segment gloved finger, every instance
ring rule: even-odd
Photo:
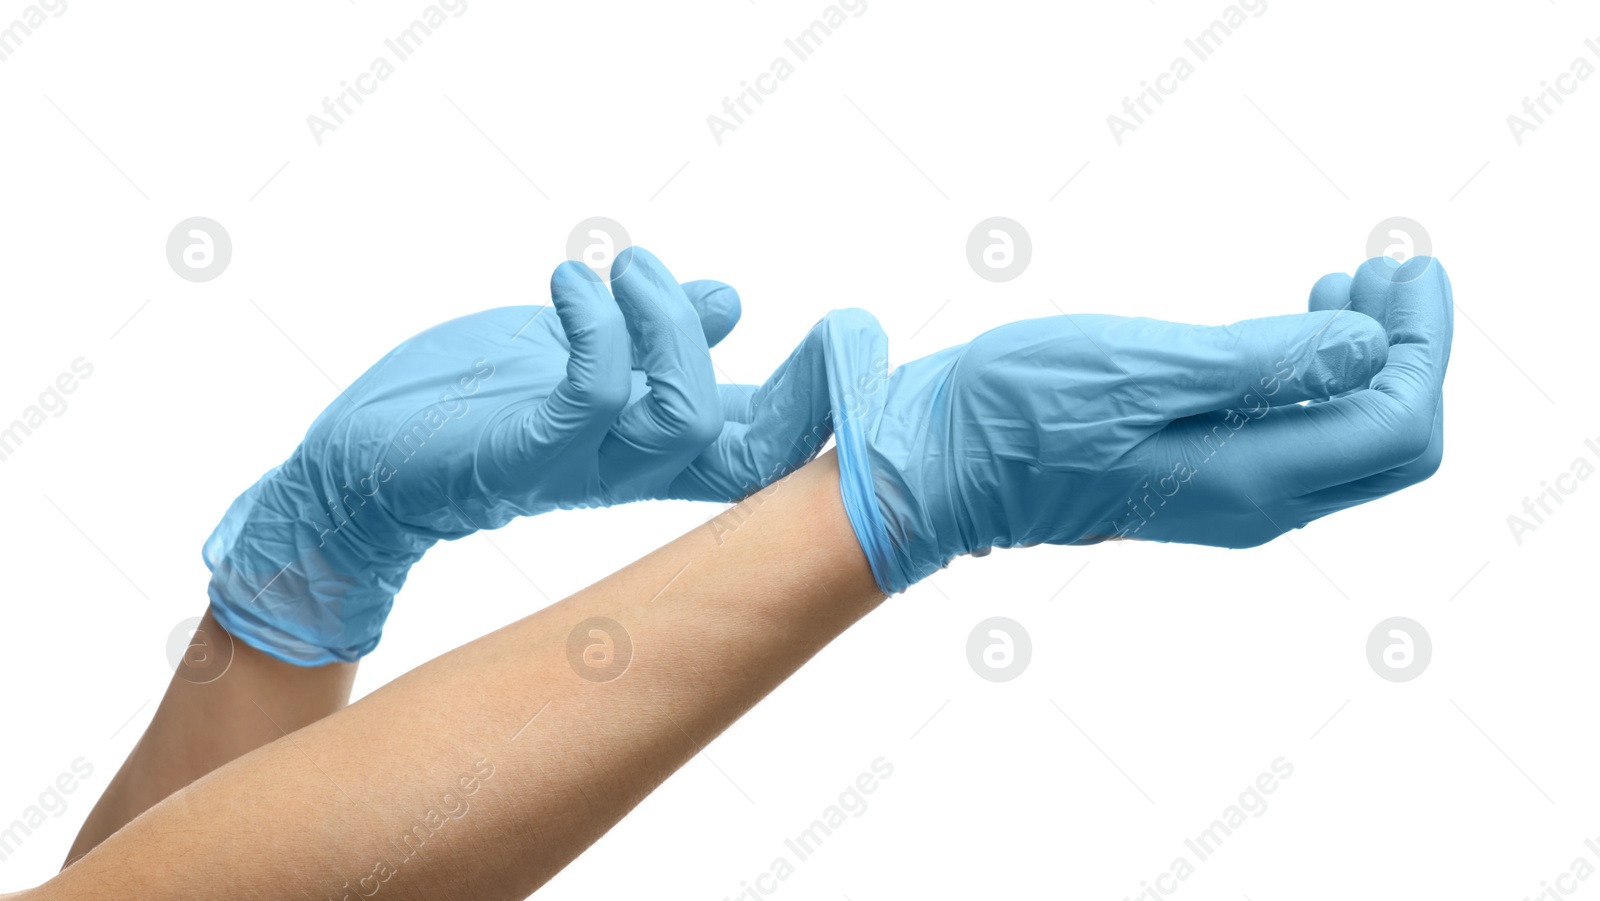
[[[1372,388],[1389,398],[1412,427],[1426,431],[1440,398],[1453,336],[1453,293],[1444,267],[1431,257],[1415,257],[1396,267],[1390,258],[1381,257],[1370,260],[1358,270],[1352,286],[1352,306],[1382,310],[1390,348],[1387,365],[1372,380]]]
[[[731,286],[715,280],[698,280],[680,284],[699,318],[708,347],[713,347],[726,337],[737,324],[741,315],[741,306],[738,294]],[[640,349],[636,344],[632,350],[632,364],[634,371],[630,403],[644,398],[647,386]]]
[[[1253,319],[1218,327],[1203,327],[1145,319],[1128,319],[1104,329],[1096,343],[1167,421],[1229,408],[1285,405],[1336,394],[1362,384],[1383,366],[1387,347],[1381,326],[1370,318],[1350,311],[1324,311]]]
[[[1381,498],[1424,481],[1437,471],[1442,462],[1443,452],[1443,403],[1442,398],[1435,414],[1429,442],[1423,454],[1408,463],[1362,479],[1316,491],[1297,500],[1291,506],[1301,512],[1301,522],[1305,522]]]
[[[739,295],[733,287],[722,282],[713,280],[696,280],[682,283],[681,287],[699,317],[703,333],[708,347],[715,347],[730,333],[740,320],[742,309]]]
[[[1324,488],[1330,488],[1398,468],[1406,470],[1395,477],[1401,479],[1424,468],[1429,476],[1437,465],[1426,466],[1431,451],[1442,455],[1442,446],[1435,448],[1434,434],[1442,425],[1442,383],[1445,377],[1453,335],[1453,294],[1444,266],[1431,257],[1415,257],[1399,265],[1385,256],[1366,261],[1358,270],[1351,286],[1352,307],[1371,310],[1383,316],[1390,345],[1388,363],[1371,379],[1371,388],[1306,410],[1311,419],[1326,417],[1352,430],[1333,437],[1323,452],[1338,455],[1325,470],[1316,471]],[[1357,471],[1365,464],[1371,467],[1366,473]],[[1331,410],[1344,404],[1348,411]]]
[[[1303,499],[1301,503],[1315,518],[1382,497],[1423,481],[1437,471],[1443,456],[1443,406],[1442,395],[1435,414],[1433,428],[1427,449],[1416,459],[1390,470],[1352,482],[1323,489]],[[1334,273],[1321,278],[1311,290],[1310,309],[1347,307],[1355,300],[1360,300],[1365,313],[1380,322],[1387,320],[1387,293],[1365,289],[1352,298],[1353,278],[1342,273]]]
[[[618,485],[658,472],[677,472],[717,437],[721,427],[721,406],[707,344],[696,309],[666,267],[646,250],[633,246],[619,253],[613,268],[612,292],[624,318],[631,343],[650,390],[642,398],[622,411],[600,448],[601,475],[609,484]]]
[[[1278,406],[1251,427],[1250,440],[1240,443],[1241,462],[1269,481],[1278,497],[1286,499],[1340,486],[1412,465],[1434,450],[1432,443],[1442,399],[1442,384],[1448,360],[1453,324],[1452,295],[1444,268],[1432,259],[1418,257],[1397,268],[1383,257],[1366,263],[1357,274],[1352,285],[1352,304],[1385,311],[1389,345],[1387,363],[1371,378],[1371,387],[1319,404]]]
[[[728,335],[737,324],[741,315],[741,304],[737,292],[727,284],[712,280],[698,280],[680,284],[684,293],[700,320],[700,327],[708,347],[714,347]],[[644,368],[640,348],[634,346],[632,358],[633,369],[640,370]]]
[[[1323,276],[1315,283],[1310,293],[1308,308],[1311,312],[1346,309],[1350,306],[1351,300],[1350,292],[1352,279],[1347,273],[1337,272]],[[1382,324],[1383,318],[1366,311],[1362,311]]]
[[[1316,282],[1311,290],[1308,302],[1308,308],[1310,312],[1346,310],[1351,308],[1351,293],[1352,277],[1345,273],[1337,272],[1323,276]],[[1370,310],[1360,310],[1381,324],[1385,320],[1382,311]],[[1354,387],[1350,390],[1360,390],[1370,386],[1366,380]],[[1310,403],[1325,402],[1329,397],[1310,399]]]
[[[672,485],[671,498],[729,502],[738,500],[788,474],[814,457],[832,434],[824,323],[816,324],[793,352],[761,387],[721,385],[726,423],[719,438],[706,448]]]
[[[541,452],[573,443],[597,445],[626,405],[630,388],[628,330],[621,311],[604,286],[581,264],[569,261],[558,266],[551,278],[551,298],[569,347],[565,376],[541,405],[525,407],[495,423],[492,437],[492,460],[511,471],[537,463]]]

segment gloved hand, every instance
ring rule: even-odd
[[[1400,265],[1382,257],[1364,264],[1348,287],[1350,309],[1342,309],[1337,278],[1313,294],[1313,312],[1207,327],[1098,315],[1063,316],[1011,324],[901,367],[885,378],[886,340],[869,315],[856,310],[830,315],[828,362],[844,506],[882,591],[896,594],[962,554],[1037,543],[1086,544],[1119,537],[1241,548],[1255,546],[1322,516],[1386,494],[1430,476],[1441,460],[1441,393],[1453,328],[1452,295],[1443,266],[1426,257]]]
[[[739,317],[738,297],[717,281],[680,285],[649,252],[633,247],[616,255],[610,292],[593,272],[571,261],[558,267],[550,283],[553,305],[495,308],[440,324],[400,344],[350,386],[314,421],[298,449],[235,500],[204,546],[213,615],[231,634],[276,657],[302,666],[355,660],[372,650],[409,569],[432,544],[554,509],[604,506],[651,498],[736,501],[810,459],[830,434],[820,351],[813,338],[760,389],[716,384],[707,346],[726,335]]]

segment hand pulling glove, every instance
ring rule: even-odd
[[[531,306],[492,309],[438,325],[400,344],[339,395],[315,421],[294,453],[236,499],[203,547],[213,614],[234,636],[285,661],[306,666],[357,659],[374,649],[391,606],[411,567],[432,545],[554,509],[605,506],[652,498],[736,501],[812,458],[827,437],[828,410],[819,349],[796,353],[762,388],[716,384],[708,348],[731,330],[739,315],[738,295],[720,282],[678,284],[656,257],[634,247],[616,255],[610,290],[592,271],[574,262],[560,265],[550,282],[554,308]]]

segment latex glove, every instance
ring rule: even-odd
[[[1310,520],[1334,511],[1374,500],[1423,481],[1435,473],[1441,465],[1443,454],[1443,403],[1441,390],[1435,409],[1426,449],[1417,457],[1389,470],[1329,488],[1302,499],[1304,509],[1301,516]],[[1323,277],[1313,286],[1308,307],[1313,311],[1349,309],[1368,315],[1380,322],[1388,322],[1390,293],[1366,285],[1359,291],[1354,290],[1355,279],[1344,273],[1335,273]],[[1447,331],[1453,331],[1453,303],[1448,308]],[[1368,273],[1368,277],[1383,274],[1384,270],[1378,269]],[[1312,404],[1324,403],[1334,398],[1311,400]],[[1396,317],[1408,315],[1401,309]]]
[[[318,417],[291,456],[235,500],[204,546],[212,611],[220,623],[241,641],[300,666],[355,660],[374,649],[391,606],[411,567],[432,544],[558,508],[604,506],[651,498],[735,501],[809,460],[826,440],[828,410],[819,349],[790,361],[761,389],[716,384],[707,347],[729,332],[740,314],[737,294],[717,281],[680,285],[649,252],[634,247],[616,255],[610,288],[577,262],[558,266],[550,284],[553,307],[522,306],[493,309],[443,323],[403,342],[359,378]]]
[[[1012,545],[1093,543],[1110,538],[1135,538],[1239,548],[1258,545],[1310,521],[1424,479],[1437,468],[1436,429],[1453,325],[1451,289],[1442,265],[1419,257],[1400,267],[1381,257],[1363,265],[1350,286],[1350,307],[1208,327],[1098,315],[1063,316],[1004,325],[972,341],[886,372],[886,340],[871,317],[856,310],[832,316],[828,351],[844,506],[881,589],[895,594],[963,554]]]

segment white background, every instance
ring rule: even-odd
[[[1271,0],[1119,147],[1105,120],[1223,10],[1224,3],[868,3],[719,147],[705,122],[824,8],[822,1],[495,5],[478,0],[446,23],[320,147],[304,122],[424,7],[419,3],[115,4],[72,0],[0,65],[3,316],[0,419],[9,422],[79,356],[95,366],[66,409],[0,465],[5,597],[0,635],[0,826],[80,757],[95,768],[69,806],[0,865],[0,889],[31,885],[53,873],[83,818],[147,722],[170,673],[164,648],[174,626],[205,608],[201,542],[234,496],[288,453],[313,416],[387,348],[431,323],[493,305],[541,302],[572,225],[594,214],[616,218],[683,278],[718,277],[742,290],[744,322],[714,357],[728,378],[758,382],[826,309],[856,305],[875,311],[903,362],[1009,321],[1068,309],[1214,323],[1299,310],[1317,276],[1358,265],[1373,225],[1398,214],[1423,222],[1461,302],[1448,385],[1445,462],[1432,481],[1246,552],[1133,543],[1011,552],[958,563],[870,616],[720,739],[545,890],[553,897],[733,897],[879,756],[894,774],[775,894],[787,898],[1135,896],[1276,757],[1295,767],[1269,804],[1176,891],[1186,899],[1535,896],[1600,836],[1593,558],[1600,479],[1586,482],[1519,546],[1505,520],[1600,439],[1594,401],[1597,76],[1517,145],[1505,118],[1600,39],[1600,15],[1578,2],[1292,4]],[[481,535],[434,550],[413,572],[379,650],[362,665],[358,695],[437,654],[579,588],[712,515],[709,505],[653,504],[524,520],[492,536],[543,595]],[[163,255],[168,231],[196,214],[223,222],[235,245],[229,270],[205,285],[179,280]],[[1035,647],[1028,671],[1004,685],[979,680],[964,654],[970,629],[994,614],[1022,622]],[[1033,237],[1033,263],[1013,282],[979,280],[964,256],[968,231],[996,214],[1019,220]],[[1403,685],[1379,679],[1364,655],[1371,628],[1394,614],[1415,617],[1433,637],[1432,665]]]

